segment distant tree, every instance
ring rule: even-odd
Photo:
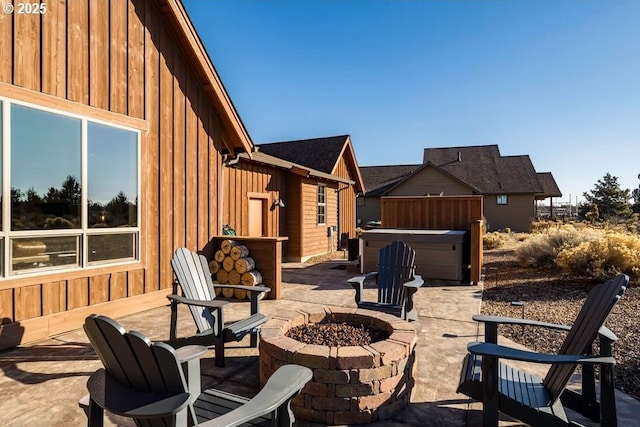
[[[43,202],[42,201],[42,199],[35,189],[31,187],[27,190],[26,195],[26,201],[31,204],[35,204]]]
[[[128,200],[128,198],[124,192],[120,191],[117,195],[108,202],[106,206],[106,210],[110,216],[110,226],[118,226],[127,224],[129,221],[129,212],[131,203]]]
[[[74,206],[79,205],[81,197],[81,188],[80,184],[74,176],[68,175],[62,185],[60,192],[60,199],[64,201],[70,202]]]
[[[11,203],[13,204],[17,203],[21,201],[23,196],[23,192],[19,189],[12,187],[11,190]]]
[[[638,188],[633,189],[631,194],[634,202],[632,206],[632,210],[636,213],[640,213],[640,186],[639,184]],[[639,173],[638,178],[640,181],[640,175]]]
[[[631,211],[629,203],[631,196],[629,189],[621,189],[618,182],[618,178],[608,173],[600,180],[598,180],[593,189],[588,192],[582,193],[586,200],[584,208],[584,212],[597,212],[598,219],[607,220],[619,217],[626,217],[630,215]]]
[[[47,203],[53,203],[60,202],[61,200],[60,191],[54,187],[50,187],[44,197],[44,201]]]

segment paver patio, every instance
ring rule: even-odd
[[[414,324],[418,332],[416,382],[410,405],[390,420],[371,424],[377,426],[481,426],[481,405],[455,392],[461,363],[468,342],[476,339],[482,333],[470,318],[480,310],[482,287],[450,284],[431,284],[419,289],[415,298],[420,317]],[[38,343],[0,352],[0,389],[2,393],[0,404],[0,426],[56,425],[77,426],[86,425],[86,420],[76,401],[86,393],[86,382],[90,374],[101,366],[82,330],[76,330]],[[346,270],[347,262],[341,259],[318,264],[284,264],[283,269],[283,299],[261,301],[261,311],[268,316],[287,310],[314,309],[324,306],[355,307],[354,291],[345,280],[354,275]],[[248,348],[248,336],[241,343],[229,343],[225,368],[216,368],[213,362],[213,350],[202,361],[203,386],[218,388],[250,397],[258,392],[258,349]],[[166,306],[117,319],[125,328],[139,330],[155,340],[168,339],[170,309]],[[634,415],[640,412],[640,401],[619,392],[617,398],[620,426],[640,425]],[[179,315],[179,336],[191,336],[194,324],[187,309],[181,308]],[[249,312],[249,302],[233,302],[225,315],[230,320],[240,319]],[[110,415],[105,425],[133,425],[130,421]],[[506,426],[521,425],[505,418],[500,424]],[[305,422],[298,422],[302,426],[313,426]]]

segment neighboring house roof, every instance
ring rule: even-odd
[[[335,166],[341,154],[348,135],[298,140],[260,144],[258,146],[259,151],[281,159],[307,166],[326,173],[332,173]]]
[[[252,161],[289,170],[291,172],[302,176],[319,178],[351,185],[353,185],[354,181],[311,168],[273,156],[267,154],[260,151],[252,153],[251,158]],[[240,158],[249,159],[248,153],[242,153],[238,155]]]
[[[539,172],[538,175],[538,179],[541,184],[543,188],[543,194],[538,196],[538,198],[561,197],[563,196],[551,172]]]
[[[423,165],[417,164],[415,165],[400,165],[378,166],[372,166],[360,167],[360,172],[367,190],[366,195],[374,197],[384,195],[399,182],[421,167]]]
[[[203,87],[204,91],[218,108],[218,112],[223,125],[228,131],[221,135],[222,142],[232,154],[243,151],[249,153],[253,151],[253,142],[220,78],[182,3],[178,0],[157,0],[163,14],[174,31],[180,46],[194,68],[195,73]]]
[[[360,169],[369,191],[366,195],[375,196],[382,196],[387,194],[401,183],[414,177],[418,170],[431,167],[468,187],[476,194],[500,194],[531,193],[542,195],[547,193],[528,155],[506,156],[501,156],[497,145],[453,147],[441,148],[428,148],[424,150],[422,165],[387,166],[378,166]],[[554,187],[550,187],[549,194],[553,194]],[[555,185],[555,190],[559,191]]]
[[[346,153],[353,165],[353,170],[357,176],[354,182],[359,191],[363,191],[363,182],[349,135],[340,135],[338,136],[326,137],[259,144],[257,147],[257,152],[262,153],[318,171],[332,175],[336,175],[336,169],[342,156]]]
[[[528,155],[508,156],[501,156],[497,145],[489,145],[485,146],[455,147],[448,148],[424,149],[424,160],[473,188],[480,194],[521,193],[541,193],[543,189],[538,180],[537,174]]]

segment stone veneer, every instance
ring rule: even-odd
[[[416,331],[409,323],[392,315],[363,309],[325,308],[320,311],[297,311],[278,314],[263,325],[260,331],[260,381],[262,386],[277,368],[289,362],[306,366],[313,370],[314,374],[312,379],[292,402],[292,409],[297,418],[327,425],[368,423],[389,418],[409,402],[414,383]],[[389,338],[364,346],[352,346],[334,347],[302,343],[284,335],[289,329],[307,323],[318,323],[326,320],[366,325],[388,332]]]

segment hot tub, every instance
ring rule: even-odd
[[[430,279],[469,282],[470,251],[468,241],[468,232],[464,230],[422,230],[400,229],[378,229],[362,231],[362,272],[366,273],[377,270],[378,250],[396,240],[403,241],[416,251],[416,273],[422,276],[426,280]]]

